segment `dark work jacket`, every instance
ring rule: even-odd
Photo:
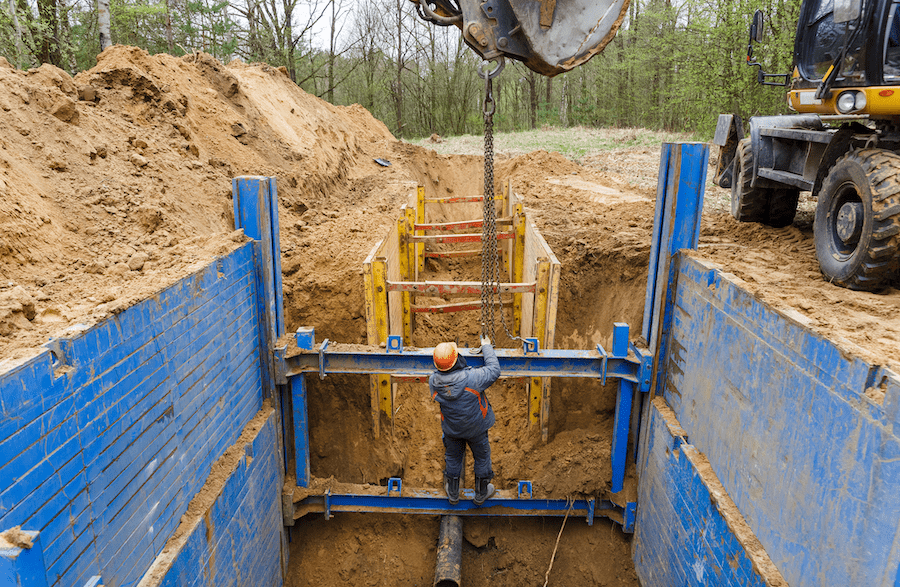
[[[468,367],[445,372],[437,371],[430,376],[429,383],[432,398],[439,403],[442,419],[442,431],[445,436],[457,438],[474,438],[486,432],[495,422],[495,415],[484,391],[500,377],[500,366],[492,345],[485,345],[481,348],[484,359],[484,366],[479,368]]]

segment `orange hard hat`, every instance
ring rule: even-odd
[[[458,352],[456,344],[452,342],[443,342],[436,346],[433,353],[433,360],[436,368],[440,371],[447,371],[453,367],[457,360]]]

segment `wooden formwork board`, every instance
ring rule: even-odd
[[[524,266],[522,280],[526,282],[536,281],[540,265],[543,261],[549,265],[547,296],[547,304],[536,304],[535,297],[542,294],[538,291],[534,294],[524,294],[522,302],[522,325],[521,330],[522,336],[532,336],[540,339],[542,348],[553,348],[555,334],[556,314],[556,309],[558,305],[558,288],[560,268],[560,263],[534,224],[529,222],[525,228]],[[544,306],[540,311],[544,315],[539,317],[535,314],[538,305]],[[534,331],[537,320],[541,322],[541,332]]]

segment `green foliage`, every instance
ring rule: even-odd
[[[234,56],[285,67],[303,89],[339,104],[361,103],[401,138],[482,133],[485,86],[475,71],[479,59],[461,40],[456,27],[438,28],[416,19],[413,4],[405,0],[374,0],[356,5],[353,18],[347,18],[348,5],[334,0],[140,0],[111,0],[112,38],[115,43],[136,45],[152,53],[205,51],[224,61]],[[632,0],[625,23],[605,51],[581,67],[548,81],[511,60],[492,88],[496,107],[494,122],[497,133],[562,125],[592,127],[637,127],[694,132],[709,139],[720,111],[742,115],[785,113],[784,89],[757,86],[755,70],[744,64],[751,13],[761,7],[766,15],[767,42],[753,49],[768,73],[788,73],[800,0],[765,0],[764,7],[746,0]],[[39,0],[17,0],[20,43],[6,0],[0,0],[0,52],[21,67],[37,66],[46,57],[73,71],[93,67],[99,46],[95,0]],[[352,22],[334,42],[312,34],[336,14],[336,21]]]

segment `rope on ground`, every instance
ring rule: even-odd
[[[574,506],[575,501],[574,497],[569,496],[567,499],[569,506],[557,537],[556,543],[554,547],[549,566],[546,572],[543,587],[548,587],[549,576],[553,566],[559,543],[568,518]]]

